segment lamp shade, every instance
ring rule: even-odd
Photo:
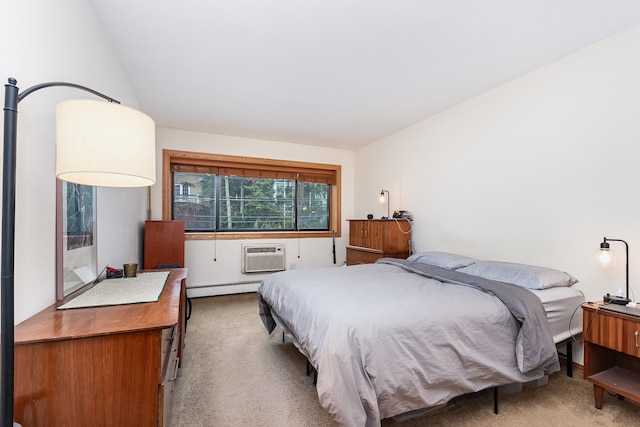
[[[140,187],[153,185],[156,179],[155,172],[155,125],[152,119],[139,111],[123,106],[117,103],[92,100],[72,100],[59,103],[56,110],[57,142],[56,175],[59,179],[85,185],[115,187]]]
[[[608,249],[600,249],[598,255],[598,261],[601,266],[606,267],[613,266],[614,262],[614,258],[611,253]]]

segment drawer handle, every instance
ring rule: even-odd
[[[172,393],[175,389],[176,385],[176,380],[178,376],[179,362],[179,358],[175,358],[175,363],[173,377],[169,380],[172,384],[171,385],[171,391]]]
[[[178,376],[179,364],[179,358],[176,358],[175,361],[173,377],[168,381],[174,381],[176,380]]]
[[[640,348],[638,341],[638,337],[639,333],[637,329],[634,334],[635,336],[635,345],[636,349]]]
[[[167,341],[171,341],[172,340],[176,337],[177,333],[177,325],[174,325],[171,331],[171,336],[167,338]]]

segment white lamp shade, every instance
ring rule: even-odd
[[[139,111],[111,102],[92,100],[70,100],[57,105],[57,142],[56,175],[59,179],[84,185],[114,187],[140,187],[153,185],[156,179],[155,172],[155,125],[152,119]]]

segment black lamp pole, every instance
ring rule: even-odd
[[[0,296],[1,300],[0,311],[0,335],[1,344],[0,390],[2,427],[13,426],[13,395],[14,373],[14,260],[15,238],[15,198],[17,105],[19,101],[17,82],[10,79],[9,84],[5,86],[4,125],[3,178],[2,213],[2,244]]]
[[[18,103],[28,95],[40,89],[55,86],[63,86],[77,88],[93,94],[112,102],[119,102],[96,91],[73,83],[57,82],[44,83],[32,87],[19,94],[16,79],[10,77],[5,87],[4,120],[3,179],[2,208],[2,242],[0,296],[1,300],[0,311],[0,343],[1,347],[0,388],[0,417],[3,427],[13,426],[14,386],[14,266],[15,244],[15,207],[16,185],[16,152]]]
[[[608,251],[610,246],[607,242],[612,241],[621,242],[625,244],[626,254],[626,291],[625,298],[630,302],[629,295],[629,247],[626,241],[619,239],[611,239],[604,237],[603,241],[600,245],[600,250]]]

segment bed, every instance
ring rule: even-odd
[[[336,268],[285,271],[268,276],[259,287],[260,315],[270,334],[278,325],[317,371],[316,387],[320,403],[339,424],[347,426],[379,426],[382,419],[444,404],[456,396],[508,384],[530,383],[560,369],[556,344],[580,333],[579,321],[571,327],[570,321],[583,295],[571,287],[577,280],[565,272],[527,265],[478,260],[454,254],[430,252],[413,255],[406,260],[380,259],[377,263]]]

